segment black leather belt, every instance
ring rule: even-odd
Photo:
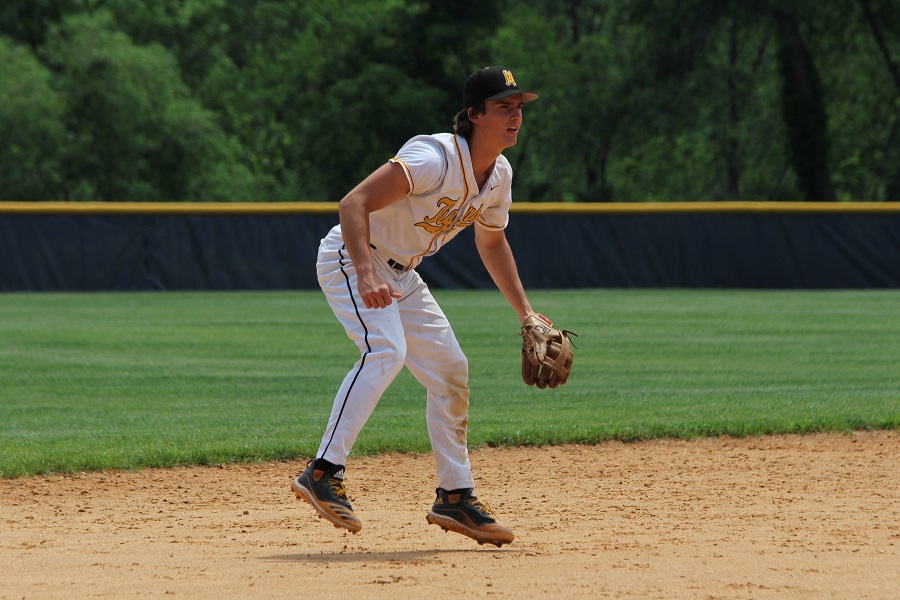
[[[391,258],[388,258],[387,261],[388,265],[393,269],[399,272],[403,272],[403,271],[407,270],[407,267]],[[377,250],[377,247],[373,244],[370,243],[370,247]]]
[[[406,270],[406,266],[403,265],[393,259],[389,258],[387,261],[390,267],[399,272],[402,272]]]

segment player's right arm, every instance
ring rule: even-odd
[[[406,174],[402,166],[394,161],[381,166],[346,195],[339,203],[339,211],[342,236],[357,273],[357,288],[366,308],[383,308],[391,304],[394,298],[399,298],[400,294],[376,273],[371,252],[369,214],[383,208],[407,195],[410,189]]]

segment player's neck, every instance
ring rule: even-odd
[[[501,153],[503,148],[492,148],[483,143],[479,143],[478,137],[474,136],[469,143],[469,148],[473,171],[479,190],[483,188],[493,171],[497,159]]]

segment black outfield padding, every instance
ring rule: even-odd
[[[722,211],[618,211],[550,213],[518,212],[511,215],[507,232],[525,288],[645,287],[799,289],[900,288],[900,211]],[[318,244],[338,219],[336,211],[245,213],[98,212],[4,212],[0,207],[0,291],[199,290],[276,290],[317,288],[315,266]],[[493,288],[493,283],[483,267],[469,230],[417,267],[427,282],[435,288]]]

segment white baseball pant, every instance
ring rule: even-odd
[[[468,365],[449,322],[418,273],[411,269],[396,271],[376,248],[372,250],[377,272],[403,296],[385,308],[367,309],[358,294],[355,269],[344,246],[339,228],[335,228],[320,244],[317,263],[318,281],[334,313],[360,351],[360,358],[345,378],[336,395],[330,418],[316,457],[343,466],[357,438],[383,394],[405,365],[427,391],[426,420],[440,487],[449,490],[474,487],[467,449],[468,408],[469,404]]]

